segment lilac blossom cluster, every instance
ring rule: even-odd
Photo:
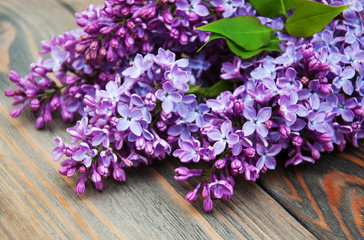
[[[279,153],[285,151],[289,157],[283,157],[285,166],[309,162],[313,163],[318,160],[323,152],[332,152],[335,147],[342,152],[347,142],[358,146],[357,140],[364,137],[362,126],[364,115],[364,43],[363,0],[321,1],[326,4],[335,5],[351,4],[340,17],[334,20],[322,31],[307,39],[293,37],[281,32],[276,33],[281,42],[282,54],[266,52],[255,57],[243,60],[231,53],[223,42],[216,41],[204,48],[199,54],[194,53],[208,38],[208,34],[194,29],[217,19],[242,15],[258,15],[251,5],[241,0],[169,0],[151,1],[129,0],[106,0],[103,6],[95,7],[91,6],[83,12],[76,14],[78,25],[83,29],[77,29],[42,43],[42,54],[50,54],[50,58],[31,64],[30,73],[24,77],[12,71],[8,77],[20,88],[7,90],[5,94],[14,99],[14,105],[21,105],[10,112],[13,117],[19,116],[25,107],[30,106],[32,112],[37,114],[36,127],[40,128],[52,120],[52,113],[60,109],[63,120],[72,122],[80,115],[80,119],[75,126],[66,130],[72,138],[69,144],[60,139],[56,139],[57,146],[53,152],[55,162],[62,157],[68,158],[61,163],[60,174],[70,177],[75,174],[79,176],[76,193],[83,194],[89,178],[100,191],[103,187],[102,178],[112,177],[118,181],[126,181],[125,168],[141,164],[149,164],[155,159],[165,159],[168,155],[172,155],[188,166],[177,167],[175,179],[181,181],[194,177],[200,180],[195,189],[185,196],[190,203],[196,201],[200,192],[204,200],[203,206],[206,211],[212,211],[214,199],[230,199],[233,193],[235,177],[241,175],[247,180],[255,181],[260,174],[276,167]],[[216,82],[219,74],[216,70],[221,69],[220,79],[235,83],[234,89],[220,93],[218,97],[209,99],[205,95],[194,94],[190,86],[209,86]],[[283,29],[284,17],[269,18],[258,16],[262,23],[276,29]],[[202,169],[192,163],[207,162],[208,168]]]
[[[233,91],[222,92],[216,99],[209,99],[205,102],[211,111],[203,115],[204,123],[197,134],[187,140],[180,138],[179,148],[172,153],[184,163],[198,162],[202,160],[211,162],[210,169],[190,169],[184,166],[176,169],[175,179],[184,181],[191,177],[200,177],[201,181],[194,190],[186,194],[186,201],[195,202],[200,191],[204,200],[204,209],[209,212],[213,207],[212,199],[229,199],[233,193],[234,177],[241,174],[247,180],[254,180],[269,169],[275,169],[277,164],[277,155],[285,149],[285,166],[308,162],[313,163],[318,160],[323,152],[332,152],[336,146],[336,150],[343,151],[347,142],[358,147],[358,139],[364,138],[364,132],[362,125],[364,118],[364,94],[363,90],[364,70],[364,39],[363,4],[356,1],[338,1],[331,3],[339,5],[351,3],[350,7],[343,12],[343,19],[335,20],[319,33],[308,39],[296,38],[279,32],[278,37],[288,41],[281,46],[283,54],[277,57],[265,56],[256,61],[243,61],[237,57],[232,61],[223,63],[220,77],[225,80],[238,79],[243,83]],[[279,26],[276,20],[275,27]]]
[[[160,48],[157,55],[149,54],[144,56],[137,54],[130,66],[123,71],[121,76],[117,75],[115,79],[108,82],[104,89],[97,89],[86,94],[84,98],[86,116],[77,122],[76,126],[66,129],[71,137],[71,143],[65,143],[59,138],[55,139],[58,146],[53,151],[55,162],[63,156],[68,158],[61,163],[60,174],[70,177],[77,171],[81,173],[76,189],[77,193],[84,194],[86,181],[90,178],[99,191],[103,188],[102,179],[112,175],[115,180],[125,181],[126,177],[124,168],[132,166],[136,167],[141,163],[150,164],[152,159],[164,159],[172,150],[171,143],[176,141],[176,137],[181,133],[187,140],[191,131],[197,131],[198,127],[194,122],[202,124],[200,119],[188,113],[198,104],[194,95],[185,94],[189,88],[187,84],[191,79],[191,72],[184,70],[188,65],[188,59],[175,60],[175,54]],[[181,125],[177,119],[189,117],[191,123]]]

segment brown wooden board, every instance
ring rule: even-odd
[[[234,195],[229,202],[216,201],[213,213],[205,213],[202,209],[202,201],[190,204],[184,200],[184,195],[191,190],[194,182],[182,183],[173,180],[173,169],[180,164],[176,161],[156,163],[154,166],[128,170],[126,183],[118,183],[112,180],[106,180],[104,191],[98,192],[89,183],[85,195],[79,196],[74,191],[76,178],[67,178],[58,174],[59,163],[53,163],[51,152],[55,146],[54,137],[60,136],[68,141],[65,129],[70,126],[57,119],[43,130],[37,131],[34,126],[35,117],[27,110],[17,119],[12,119],[7,113],[12,109],[10,100],[0,93],[0,239],[184,239],[315,239],[310,230],[320,239],[353,238],[360,239],[363,232],[363,163],[361,159],[344,157],[352,161],[349,165],[337,154],[331,155],[315,166],[295,167],[262,176],[261,187],[257,184],[238,179]],[[81,11],[90,3],[100,3],[100,0],[0,0],[0,92],[15,86],[6,78],[9,70],[17,70],[22,76],[28,72],[29,64],[37,59],[37,53],[40,49],[40,41],[76,27],[72,11]],[[335,185],[337,178],[342,180]],[[357,153],[356,157],[363,157]],[[325,175],[325,180],[320,179]]]
[[[262,176],[259,181],[260,185],[297,219],[319,239],[364,239],[364,155],[363,146],[359,149],[350,146],[342,153],[335,152],[331,154],[326,154],[314,164],[307,164],[299,166],[292,166],[285,169],[281,166],[276,171],[272,171]]]

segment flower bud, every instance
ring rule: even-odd
[[[300,80],[300,82],[304,85],[308,84],[309,80],[306,76],[303,76]]]
[[[197,200],[198,196],[197,197],[197,193],[194,189],[194,191],[192,191],[186,194],[185,199],[189,202],[195,202]]]
[[[293,145],[298,147],[302,145],[303,143],[303,139],[299,136],[294,136],[292,139],[292,143]]]
[[[60,105],[60,100],[58,96],[54,96],[50,102],[50,107],[52,111],[55,111]]]
[[[218,13],[224,13],[225,11],[225,9],[224,5],[220,4],[218,6],[217,4],[215,11]]]
[[[320,87],[320,91],[326,94],[328,94],[333,93],[333,88],[332,90],[331,84],[321,84]]]
[[[114,179],[121,182],[125,182],[126,180],[126,175],[124,170],[118,167],[114,167],[113,176]]]
[[[212,211],[213,207],[213,200],[212,202],[211,198],[206,198],[203,203],[203,206],[204,210],[208,212],[208,211]]]
[[[15,108],[10,111],[10,115],[14,118],[16,118],[21,114],[22,108]]]
[[[159,130],[159,131],[164,132],[167,128],[167,124],[165,123],[166,122],[161,120],[157,122],[156,125]]]
[[[15,83],[18,83],[20,81],[20,77],[18,73],[14,71],[10,71],[9,75],[8,76],[11,81]]]
[[[272,120],[268,120],[265,122],[265,126],[267,129],[271,129],[273,126],[273,121]]]
[[[327,132],[323,133],[322,133],[319,138],[322,143],[326,143],[331,142],[331,135]]]
[[[145,142],[146,142],[144,138],[144,137],[141,136],[136,140],[135,145],[137,150],[143,150],[145,146]]]
[[[280,125],[279,128],[279,132],[280,132],[282,137],[284,138],[288,138],[291,133],[291,130],[288,126],[284,125]]]
[[[321,65],[319,60],[315,59],[311,59],[313,60],[310,60],[309,65],[309,70],[311,71],[315,71],[320,69],[320,65]]]
[[[251,158],[254,157],[256,152],[254,148],[249,147],[249,148],[244,149],[243,152],[244,152],[246,156]]]
[[[221,169],[225,167],[226,159],[219,159],[215,162],[214,166],[215,165],[217,169]]]
[[[311,58],[314,54],[314,52],[313,45],[311,44],[303,44],[301,49],[303,57],[306,59],[307,59]]]
[[[40,106],[40,102],[39,99],[34,98],[36,99],[31,99],[30,102],[31,111],[33,112],[37,112],[38,111]]]
[[[48,123],[52,121],[52,116],[50,111],[45,111],[43,118],[44,118],[44,122]]]
[[[83,181],[79,181],[76,186],[76,193],[79,194],[84,194],[85,190],[85,183]]]

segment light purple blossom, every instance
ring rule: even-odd
[[[245,136],[248,136],[252,134],[256,131],[260,136],[265,137],[268,135],[268,130],[266,126],[265,127],[265,123],[271,116],[272,110],[270,107],[266,107],[259,110],[258,114],[257,114],[255,109],[251,107],[246,107],[243,112],[244,116],[247,120],[244,124],[243,127],[243,131]]]
[[[90,149],[89,145],[88,145],[85,143],[80,143],[79,148],[79,150],[75,152],[72,156],[72,159],[75,161],[79,162],[83,161],[83,163],[86,167],[90,167],[92,162],[92,158],[97,155],[97,150],[95,149]]]
[[[163,111],[167,114],[169,114],[173,109],[173,104],[174,102],[178,102],[182,100],[182,96],[177,92],[174,91],[176,90],[169,82],[165,82],[162,86],[162,89],[158,89],[155,95],[156,95],[157,99],[161,100],[162,101],[162,105]]]
[[[271,146],[271,148],[267,149],[264,145],[258,144],[257,145],[257,153],[261,156],[258,161],[256,165],[256,166],[259,170],[263,168],[264,166],[268,168],[269,169],[275,169],[276,165],[276,161],[274,157],[275,156],[281,151],[282,147],[282,145],[278,144]]]
[[[227,144],[231,147],[237,143],[239,139],[238,135],[234,133],[230,133],[232,130],[232,125],[230,121],[226,121],[221,124],[221,131],[217,129],[213,129],[208,132],[207,136],[214,141],[215,141],[213,148],[214,148],[214,153],[217,155],[221,153],[225,150]]]
[[[118,123],[116,127],[117,127],[118,130],[123,131],[130,129],[131,132],[138,136],[142,135],[142,129],[141,124],[137,121],[141,119],[142,119],[142,113],[140,109],[136,108],[129,109],[125,104],[119,103],[117,107],[117,110],[119,114],[120,114],[122,118],[120,118]]]

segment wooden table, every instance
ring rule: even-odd
[[[285,169],[281,167],[276,171],[263,175],[257,183],[249,182],[239,178],[234,196],[229,202],[216,201],[214,212],[208,213],[203,212],[201,200],[193,205],[184,200],[184,196],[192,187],[191,183],[180,183],[173,179],[173,168],[180,165],[177,161],[156,163],[152,166],[129,171],[126,183],[118,183],[112,180],[106,181],[104,190],[100,193],[91,186],[87,188],[85,195],[79,196],[74,192],[76,179],[63,177],[57,171],[59,164],[52,161],[51,151],[55,146],[54,137],[59,136],[65,139],[70,139],[64,131],[68,126],[61,121],[55,121],[43,130],[37,131],[34,127],[34,116],[27,110],[17,119],[12,119],[8,113],[12,108],[10,99],[0,93],[0,239],[198,239],[364,239],[364,146],[360,149],[349,148],[343,153],[336,153],[325,155],[314,165],[309,164]],[[30,62],[36,61],[41,39],[50,39],[52,34],[58,34],[76,27],[74,21],[73,12],[83,10],[92,0],[0,0],[0,92],[15,86],[6,78],[11,68],[24,76],[28,71]]]

